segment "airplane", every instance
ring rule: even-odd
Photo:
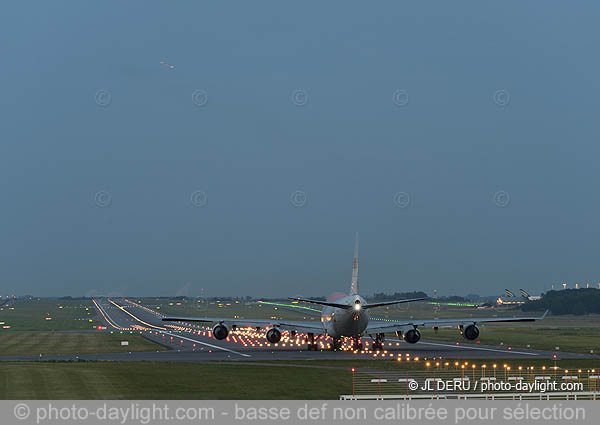
[[[398,337],[411,344],[417,343],[421,338],[418,327],[432,327],[436,333],[439,327],[457,327],[463,337],[468,340],[476,340],[479,336],[478,323],[501,322],[530,322],[544,319],[548,311],[539,317],[487,318],[435,319],[430,320],[414,319],[371,323],[369,309],[391,305],[426,300],[426,297],[369,303],[359,294],[358,275],[358,234],[356,234],[351,285],[349,294],[333,300],[323,301],[292,297],[288,300],[322,306],[321,321],[317,323],[279,319],[264,320],[260,319],[223,318],[209,317],[163,317],[162,321],[216,323],[212,331],[213,338],[223,341],[228,335],[230,329],[234,330],[239,327],[250,327],[266,330],[266,339],[274,345],[281,340],[281,330],[288,330],[293,338],[298,331],[308,335],[308,350],[318,350],[314,335],[328,335],[333,339],[332,350],[337,350],[341,348],[343,336],[352,338],[354,350],[362,350],[362,336],[367,335],[371,337],[373,350],[382,349],[386,333],[395,332]]]
[[[522,297],[528,301],[536,301],[541,299],[543,297],[539,296],[533,296],[531,295],[523,289],[519,289],[520,293],[521,293]]]

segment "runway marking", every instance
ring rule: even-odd
[[[114,305],[127,314],[139,322],[149,327],[161,330],[166,330],[166,328],[158,326],[153,325],[142,320],[137,317],[131,313],[121,306],[109,299],[107,299],[110,303]]]
[[[497,352],[511,354],[509,353],[516,354],[521,354],[533,356],[538,356],[541,354],[536,353],[524,352],[520,351],[508,350],[504,350],[488,348],[480,347],[474,347],[463,345],[453,345],[437,343],[425,342],[419,342],[419,344],[430,345],[441,346],[443,347],[462,348],[474,350]]]
[[[96,301],[95,299],[91,299],[101,314],[108,323],[116,329],[121,330],[125,329],[125,328],[121,326],[113,319],[108,315],[108,313],[104,311]]]
[[[162,333],[171,336],[187,340],[196,343],[207,346],[213,348],[221,350],[245,357],[251,357],[251,355],[243,353],[238,352],[230,349],[218,346],[200,341],[180,335],[174,334],[167,332],[160,332]]]

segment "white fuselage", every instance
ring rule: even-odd
[[[347,309],[326,306],[322,311],[321,320],[325,327],[327,334],[333,338],[348,337],[354,337],[362,335],[369,323],[369,315],[367,310],[361,308],[356,310],[357,300],[361,306],[367,304],[365,300],[358,295],[349,295],[334,301],[337,303],[351,306],[353,308]]]

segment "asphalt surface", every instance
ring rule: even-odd
[[[95,301],[99,316],[105,323],[107,332],[122,332],[125,338],[131,332],[140,333],[146,338],[168,348],[168,351],[120,353],[110,354],[62,355],[48,355],[40,358],[44,360],[107,360],[193,362],[271,360],[329,360],[358,359],[396,359],[400,357],[404,361],[408,359],[489,359],[528,358],[553,359],[556,353],[557,359],[578,358],[599,358],[591,355],[523,349],[513,349],[475,344],[455,344],[430,341],[422,341],[413,345],[397,339],[389,339],[385,341],[384,350],[377,353],[369,350],[361,352],[326,350],[328,341],[325,336],[316,341],[323,350],[315,351],[307,351],[304,335],[300,334],[295,338],[284,337],[280,343],[275,346],[267,343],[263,331],[243,330],[231,332],[227,340],[218,341],[211,337],[210,327],[162,322],[160,314],[125,299],[100,299]],[[0,360],[39,360],[40,356],[1,356]],[[363,341],[366,345],[371,338],[364,338]]]

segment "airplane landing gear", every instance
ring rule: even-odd
[[[385,334],[377,333],[374,338],[372,336],[371,338],[373,339],[372,348],[374,350],[381,350],[383,349],[384,335]]]
[[[357,336],[353,337],[353,345],[352,343],[353,350],[357,351],[357,350],[359,351],[363,349],[363,344],[362,344],[360,336]]]
[[[342,345],[342,339],[340,338],[335,338],[334,337],[331,348],[333,352],[334,351],[341,349]]]
[[[318,349],[314,339],[314,334],[312,333],[308,333],[308,342],[307,347],[308,351],[313,351],[311,350],[317,351]]]

